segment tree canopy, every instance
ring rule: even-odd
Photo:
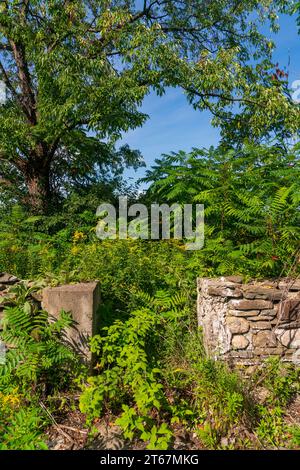
[[[15,198],[22,198],[35,212],[47,212],[51,198],[71,185],[87,178],[99,178],[111,171],[119,172],[124,165],[141,165],[141,155],[127,146],[116,149],[116,142],[123,132],[142,125],[148,117],[139,110],[144,97],[152,88],[161,95],[168,86],[183,87],[189,100],[196,108],[211,110],[219,123],[234,117],[228,107],[237,105],[250,110],[253,130],[269,125],[278,111],[290,128],[295,127],[296,112],[278,84],[266,79],[272,43],[259,32],[260,21],[268,20],[275,29],[276,12],[283,2],[267,0],[257,1],[216,0],[212,2],[188,0],[183,1],[155,0],[136,1],[122,0],[63,1],[14,0],[0,2],[0,78],[6,83],[7,101],[0,109],[0,166],[1,188],[12,190]],[[260,59],[260,65],[253,68],[252,63]]]

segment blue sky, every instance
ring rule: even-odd
[[[123,136],[122,143],[128,143],[132,148],[139,149],[142,153],[148,169],[153,164],[154,160],[162,154],[180,150],[190,151],[192,147],[207,147],[218,144],[219,138],[219,130],[211,126],[211,113],[196,111],[188,104],[183,93],[177,89],[169,89],[163,97],[159,97],[152,93],[146,97],[141,110],[150,116],[143,127],[130,131]],[[274,62],[278,62],[281,68],[285,67],[289,72],[290,83],[296,80],[300,80],[300,37],[297,32],[296,18],[285,16],[281,16],[280,21],[281,30],[275,35],[265,30],[266,35],[275,40],[277,48],[274,54]],[[145,169],[141,169],[136,172],[130,170],[126,172],[126,177],[133,181],[145,174]]]

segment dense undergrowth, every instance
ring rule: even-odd
[[[199,447],[212,449],[277,448],[299,448],[299,428],[288,419],[289,408],[299,393],[299,371],[292,365],[284,365],[277,359],[270,360],[247,375],[244,369],[231,370],[229,366],[206,357],[202,346],[201,333],[197,326],[195,307],[196,277],[238,274],[255,278],[298,275],[299,231],[299,180],[297,155],[281,156],[281,150],[260,149],[256,159],[247,154],[237,159],[214,152],[166,157],[148,178],[156,180],[148,193],[140,199],[147,204],[155,197],[172,202],[201,201],[206,203],[206,240],[204,248],[197,252],[187,252],[182,241],[100,240],[95,235],[95,205],[71,196],[59,213],[48,216],[32,216],[18,205],[12,205],[11,210],[3,210],[0,226],[0,270],[12,273],[23,279],[35,280],[32,285],[23,284],[10,293],[9,304],[5,309],[1,338],[10,346],[5,365],[0,365],[0,449],[38,449],[47,447],[46,429],[71,410],[80,410],[84,416],[86,428],[89,432],[88,445],[97,433],[97,423],[102,420],[119,426],[129,446],[156,449],[173,448],[178,433],[183,433]],[[65,331],[72,326],[72,321],[64,311],[57,322],[50,323],[46,312],[41,311],[33,293],[42,286],[98,279],[101,285],[100,333],[91,340],[91,349],[98,359],[92,376],[65,340]],[[183,188],[181,175],[186,183]]]
[[[64,1],[0,2],[0,273],[5,271],[25,280],[0,297],[5,306],[0,332],[0,450],[52,448],[50,428],[59,429],[72,413],[80,415],[77,432],[86,437],[81,448],[90,448],[96,440],[102,423],[121,429],[125,448],[177,449],[180,435],[183,448],[229,449],[300,448],[299,369],[274,358],[254,369],[236,368],[206,356],[196,318],[196,277],[238,275],[248,278],[298,277],[300,262],[300,124],[298,80],[290,87],[289,71],[281,64],[273,64],[274,39],[283,13],[299,20],[300,1],[269,0],[225,1]],[[142,181],[149,189],[141,194],[125,180],[124,169],[139,169],[144,163],[141,152],[119,143],[148,120],[143,106],[144,98],[169,92],[184,92],[193,109],[212,113],[212,124],[220,129],[219,148],[174,152],[157,159]],[[185,251],[185,240],[98,240],[96,209],[103,202],[117,204],[119,195],[127,195],[129,203],[143,203],[149,208],[152,203],[205,205],[205,242],[201,251]],[[54,322],[40,306],[38,291],[44,286],[80,282],[98,279],[101,286],[100,333],[91,339],[90,347],[95,359],[93,370],[81,361],[68,340],[68,330],[74,327],[71,316],[65,311]],[[167,105],[176,118],[168,123],[165,141],[187,124]],[[168,101],[161,102],[160,118],[168,117],[162,110]],[[8,348],[3,358],[3,342]],[[157,147],[149,144],[149,153]]]
[[[60,320],[49,325],[47,313],[40,310],[32,295],[41,286],[19,286],[10,293],[10,306],[5,309],[2,338],[12,346],[5,365],[1,367],[0,390],[1,419],[0,423],[1,449],[32,449],[47,448],[47,439],[43,432],[59,417],[58,409],[79,409],[84,413],[91,442],[96,434],[96,423],[102,418],[121,427],[124,438],[134,446],[145,446],[151,449],[171,449],[177,433],[183,430],[204,448],[294,448],[299,446],[299,428],[291,426],[285,419],[286,409],[296,396],[299,388],[299,374],[293,366],[282,365],[279,360],[271,360],[247,378],[243,370],[233,371],[227,365],[207,358],[202,348],[201,333],[196,324],[195,301],[195,272],[186,270],[191,261],[176,242],[152,243],[136,241],[103,242],[98,244],[84,241],[84,235],[75,232],[70,247],[70,255],[64,270],[70,274],[68,279],[63,271],[58,274],[40,271],[34,275],[43,277],[42,284],[91,279],[100,279],[104,301],[101,307],[101,334],[94,337],[90,348],[98,357],[95,374],[89,377],[88,372],[64,341],[64,331],[72,326],[70,318],[63,312]],[[40,259],[40,268],[45,264],[49,270],[49,251]],[[30,277],[31,272],[23,272],[23,276]],[[259,395],[259,390],[263,390],[263,401]]]

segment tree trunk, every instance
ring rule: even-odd
[[[50,169],[41,165],[40,167],[35,165],[35,166],[28,165],[24,173],[25,178],[25,182],[28,190],[28,196],[26,201],[29,206],[32,213],[39,214],[46,214],[49,209],[51,195],[50,186]]]

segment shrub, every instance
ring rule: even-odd
[[[68,314],[61,312],[60,318],[55,321],[49,321],[47,312],[41,311],[31,295],[37,290],[37,286],[30,287],[25,283],[11,288],[9,295],[3,299],[10,304],[5,307],[2,323],[3,331],[0,332],[0,338],[8,347],[4,363],[0,365],[0,449],[43,449],[47,447],[44,441],[43,433],[45,426],[49,423],[49,419],[40,405],[41,400],[48,400],[50,395],[61,390],[72,389],[72,383],[81,369],[78,358],[65,342],[64,336],[66,329],[72,326],[73,322]]]

